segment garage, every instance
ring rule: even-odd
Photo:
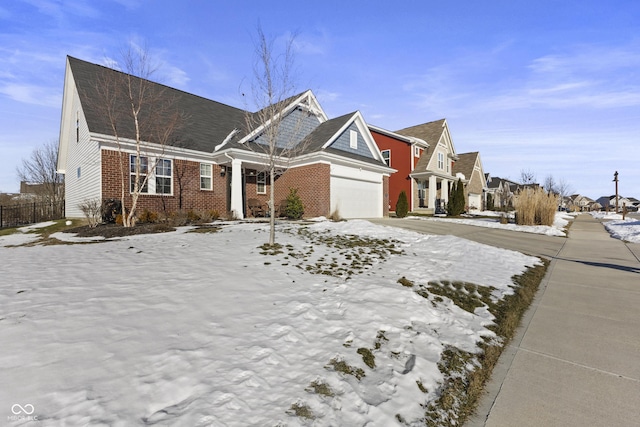
[[[331,211],[332,213],[337,211],[342,218],[373,218],[382,217],[383,211],[383,191],[382,182],[376,182],[358,179],[335,176],[331,176],[330,182],[331,204]]]
[[[469,203],[468,208],[471,209],[476,209],[480,210],[483,208],[482,203],[482,196],[479,194],[469,193],[468,197]]]

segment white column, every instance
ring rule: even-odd
[[[442,179],[441,182],[441,197],[443,205],[443,208],[447,209],[446,208],[448,202],[449,192],[449,183],[450,181],[446,179]]]
[[[435,209],[435,204],[437,188],[437,180],[436,176],[433,175],[429,177],[429,181],[428,198],[427,207],[430,208]]]
[[[236,218],[240,219],[244,219],[244,206],[242,194],[242,161],[239,159],[232,159],[232,165],[231,194],[231,211],[235,212]]]

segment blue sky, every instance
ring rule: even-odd
[[[244,106],[240,94],[252,78],[254,43],[258,22],[266,34],[286,41],[295,31],[297,89],[312,89],[330,118],[359,110],[368,122],[391,131],[446,117],[457,152],[480,151],[486,173],[518,180],[523,169],[533,171],[541,183],[548,174],[567,181],[575,191],[593,198],[614,193],[613,172],[619,171],[621,195],[640,197],[640,1],[450,1],[303,1],[47,0],[21,0],[0,3],[0,191],[18,191],[15,167],[37,147],[58,137],[66,54],[97,63],[116,57],[130,44],[146,44],[155,60],[162,64],[157,77],[167,85],[238,107]]]

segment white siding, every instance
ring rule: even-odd
[[[84,216],[78,205],[87,199],[101,199],[101,161],[99,143],[91,139],[83,111],[82,111],[78,94],[72,79],[67,79],[67,85],[71,81],[71,86],[64,89],[69,90],[63,114],[61,128],[61,138],[65,139],[63,146],[66,146],[66,152],[60,155],[66,155],[65,176],[65,202],[66,216],[70,218],[80,218]],[[79,140],[76,142],[76,111],[79,119]],[[77,176],[80,169],[80,177]]]

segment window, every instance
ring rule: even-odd
[[[210,164],[200,163],[200,190],[212,190],[212,165]]]
[[[266,172],[260,172],[257,174],[256,183],[257,183],[256,190],[258,194],[266,194]]]
[[[76,111],[76,141],[78,144],[79,140],[79,132],[80,126],[79,117],[79,113],[80,112]]]
[[[77,178],[80,179],[81,175],[81,167],[78,167],[77,170]]]
[[[444,154],[440,152],[438,154],[438,168],[440,169],[444,169]]]
[[[350,133],[350,148],[355,149],[357,149],[358,135],[359,134],[355,131],[351,130]]]
[[[420,147],[416,146],[414,146],[414,157],[420,157],[421,155],[421,151]]]
[[[172,169],[171,160],[165,159],[159,159],[155,169],[156,194],[172,194]]]
[[[390,150],[386,149],[388,150],[382,150],[381,152],[384,162],[388,165],[386,166],[390,166],[390,159],[391,153],[390,155]]]
[[[137,156],[131,154],[130,159],[130,190],[132,193],[135,191],[136,171]],[[139,171],[140,171],[139,178],[139,186],[143,183],[148,172],[148,157],[140,157],[139,166],[140,166]],[[141,193],[148,193],[148,182],[145,181],[143,185],[140,190]]]

